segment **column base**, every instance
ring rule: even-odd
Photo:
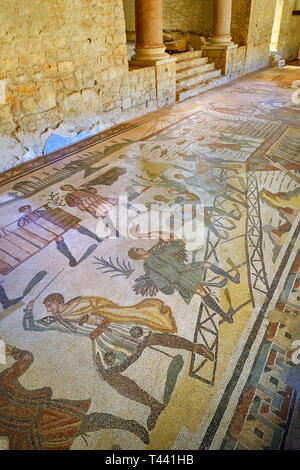
[[[209,45],[230,45],[234,45],[234,41],[233,43],[232,38],[229,34],[225,35],[227,34],[223,35],[211,35],[209,38]]]
[[[238,46],[239,45],[232,43],[234,42],[226,43],[213,43],[209,42],[204,46],[202,46],[201,50],[205,49],[212,50],[220,50],[226,49],[237,48]]]
[[[146,48],[148,49],[135,48],[135,54],[131,58],[130,63],[134,65],[154,65],[158,63],[171,62],[176,61],[176,58],[171,56],[165,52],[165,46],[160,48]]]
[[[232,69],[236,67],[236,62],[240,61],[240,56],[239,52],[238,45],[233,43],[234,44],[209,44],[201,47],[202,55],[208,57],[211,61],[215,63],[216,68],[222,69],[222,75],[227,75],[232,73]]]

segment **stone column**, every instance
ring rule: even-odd
[[[232,75],[233,69],[238,68],[234,65],[239,59],[237,46],[232,42],[230,33],[231,27],[232,4],[232,0],[213,0],[213,8],[212,29],[209,41],[202,49],[203,56],[207,56],[211,61],[215,62],[216,67],[221,69],[224,75]]]
[[[213,9],[212,30],[211,35],[209,39],[209,45],[220,45],[229,46],[234,44],[231,40],[231,36],[230,32],[231,28],[232,1],[233,0],[213,0]]]
[[[163,31],[162,8],[162,0],[135,0],[135,18],[136,42],[135,53],[131,60],[134,63],[144,65],[150,65],[154,64],[158,61],[167,60],[169,61],[170,57],[165,51],[165,47],[163,41]]]

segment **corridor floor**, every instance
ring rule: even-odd
[[[291,83],[300,79],[300,67],[262,70],[179,104],[175,104],[110,129],[98,135],[0,174],[0,304],[0,329],[2,353],[6,343],[6,357],[0,354],[0,448],[19,449],[282,449],[290,447],[292,428],[296,426],[297,394],[300,390],[300,371],[293,342],[299,338],[300,258],[300,113],[298,93]],[[189,227],[188,233],[169,235],[165,225],[154,228],[146,223],[147,216],[164,212],[165,220],[176,228],[172,211]],[[119,224],[114,238],[110,235],[118,220]],[[188,236],[197,233],[197,244]],[[129,224],[123,224],[125,212]]]

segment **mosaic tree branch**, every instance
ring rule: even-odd
[[[97,270],[101,269],[105,269],[107,270],[102,272],[107,273],[115,272],[116,274],[112,275],[111,277],[125,276],[127,280],[131,275],[135,270],[136,269],[132,269],[130,261],[128,261],[127,265],[124,260],[120,263],[118,258],[117,256],[115,263],[117,264],[114,264],[111,257],[110,256],[108,261],[104,257],[99,258],[95,256],[94,257],[97,261],[92,264],[98,264]]]

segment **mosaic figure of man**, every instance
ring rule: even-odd
[[[34,301],[29,302],[24,312],[23,326],[25,330],[41,332],[52,330],[89,337],[92,341],[93,357],[94,363],[102,378],[118,392],[125,397],[140,403],[150,408],[150,414],[147,421],[148,430],[153,429],[158,418],[165,406],[143,389],[134,381],[122,373],[141,356],[146,347],[150,347],[158,345],[175,349],[180,349],[199,354],[212,361],[214,357],[211,351],[201,344],[195,344],[180,336],[173,334],[177,332],[177,327],[171,309],[158,299],[145,299],[138,304],[124,307],[117,304],[106,298],[93,296],[77,297],[66,303],[61,293],[54,293],[47,296],[43,302],[47,310],[51,315],[38,320],[34,319],[33,313]]]
[[[116,429],[125,430],[135,434],[146,444],[149,442],[148,432],[140,424],[133,420],[126,420],[107,413],[87,413],[90,406],[91,399],[85,400],[52,399],[52,390],[48,387],[33,390],[29,390],[22,386],[19,380],[32,364],[34,360],[33,354],[10,345],[6,345],[6,355],[12,357],[15,361],[13,365],[0,373],[0,413],[1,417],[0,424],[0,436],[8,437],[10,450],[68,450],[77,436],[84,436],[89,432],[93,432],[103,429]]]
[[[66,202],[69,207],[75,207],[84,212],[88,213],[97,219],[102,219],[103,227],[109,228],[111,234],[118,238],[123,238],[115,226],[113,220],[110,219],[110,214],[113,209],[118,206],[126,210],[130,210],[136,214],[140,214],[140,211],[133,205],[129,202],[120,203],[119,198],[102,196],[98,194],[96,189],[92,187],[83,187],[75,188],[71,185],[68,184],[61,187],[61,191],[66,191],[67,193],[64,197]],[[134,193],[129,196],[129,200],[137,196],[139,193]],[[102,233],[100,228],[98,233]],[[104,233],[102,237],[105,237]]]
[[[233,323],[232,316],[234,312],[232,307],[225,313],[220,306],[209,293],[205,286],[209,286],[221,288],[225,286],[228,279],[238,285],[240,281],[240,275],[237,271],[236,276],[232,276],[218,266],[207,261],[206,262],[200,261],[187,263],[187,254],[184,241],[180,240],[173,240],[165,241],[161,239],[149,250],[137,247],[132,248],[128,251],[128,255],[132,260],[143,260],[145,274],[137,278],[135,282],[134,289],[135,293],[151,297],[156,295],[159,291],[167,295],[172,295],[177,291],[186,304],[190,303],[192,298],[195,294],[200,296],[205,305],[211,309],[229,323]],[[223,277],[223,280],[219,282],[207,282],[203,280],[204,272],[208,269],[219,276]]]
[[[33,243],[38,243],[40,249],[45,246],[53,240],[55,241],[57,250],[67,258],[71,267],[77,266],[82,261],[88,257],[95,249],[98,245],[91,245],[78,262],[76,260],[71,252],[64,239],[63,234],[70,229],[74,229],[79,233],[99,242],[103,241],[88,229],[80,224],[81,220],[59,208],[52,209],[46,205],[34,211],[30,205],[26,205],[19,208],[19,212],[23,215],[18,219],[17,226],[21,229],[25,229],[27,240]]]
[[[96,189],[92,187],[87,187],[75,188],[71,185],[67,184],[62,186],[61,189],[62,191],[66,191],[65,200],[69,207],[77,207],[82,211],[91,214],[94,218],[105,217],[107,216],[114,206],[118,205],[119,202],[117,198],[104,197],[98,194]]]

